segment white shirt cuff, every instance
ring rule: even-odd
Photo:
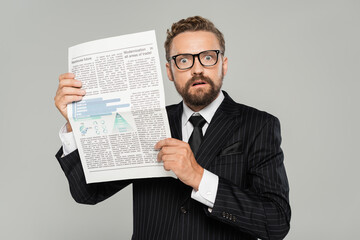
[[[61,140],[63,149],[63,153],[62,157],[63,157],[69,154],[77,149],[77,147],[74,136],[73,132],[67,132],[66,124],[60,129],[59,134],[59,136]]]
[[[191,198],[200,202],[209,207],[209,212],[211,212],[215,202],[218,186],[219,179],[218,176],[204,169],[204,171],[199,187],[198,191],[193,190],[191,196]]]

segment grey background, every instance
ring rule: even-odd
[[[91,40],[154,29],[157,35],[165,84],[167,104],[177,103],[180,99],[166,75],[163,45],[166,29],[174,22],[182,18],[199,14],[212,20],[225,35],[229,69],[223,87],[235,100],[275,114],[281,120],[285,163],[291,187],[291,202],[293,213],[290,232],[286,239],[354,239],[358,236],[360,195],[358,186],[360,119],[359,106],[360,32],[360,1],[338,0],[284,1],[121,1],[23,1],[2,1],[0,9],[1,40],[0,135],[0,239],[129,239],[132,232],[132,199],[130,186],[106,201],[95,206],[79,205],[72,200],[65,177],[54,156],[60,145],[58,131],[64,121],[54,105],[53,97],[57,88],[59,74],[67,71],[67,47]]]

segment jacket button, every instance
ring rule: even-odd
[[[187,212],[186,208],[182,206],[180,209],[183,214],[186,214]]]
[[[225,218],[226,217],[226,213],[224,212],[222,212],[222,216]]]

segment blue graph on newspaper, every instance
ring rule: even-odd
[[[127,103],[125,104],[120,104],[121,100],[120,98],[109,99],[105,100],[102,98],[92,98],[94,99],[81,100],[83,101],[73,103],[73,118],[76,120],[87,118],[98,118],[105,115],[110,115],[115,112],[119,108],[123,108],[128,107],[131,105]]]

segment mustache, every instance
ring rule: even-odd
[[[194,82],[198,80],[202,80],[208,83],[212,82],[212,80],[210,78],[203,75],[196,75],[198,76],[193,76],[190,80],[189,82],[193,83]]]
[[[211,85],[213,84],[213,82],[210,78],[203,75],[195,75],[197,76],[193,76],[191,79],[190,78],[186,84],[185,89],[191,88],[189,87],[192,86],[195,81],[200,80],[201,80]]]

